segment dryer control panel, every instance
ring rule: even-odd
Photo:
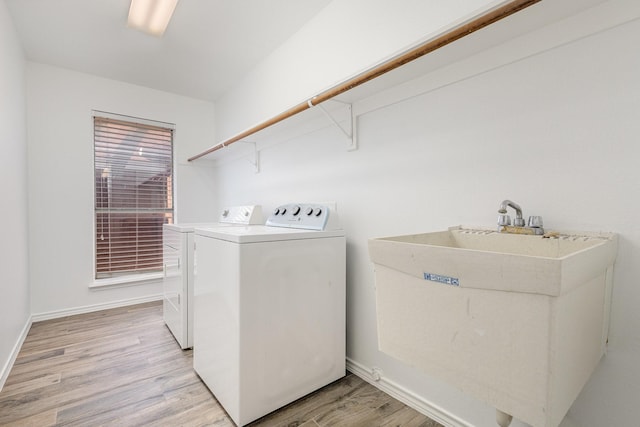
[[[234,206],[223,209],[219,218],[219,222],[223,223],[243,225],[262,224],[262,210],[260,205],[250,205],[248,206]]]
[[[319,204],[293,203],[279,206],[272,212],[266,223],[267,226],[292,228],[323,231],[321,230],[331,230],[338,229],[337,216],[332,212],[328,206]]]

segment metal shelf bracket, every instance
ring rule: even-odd
[[[353,111],[352,104],[348,103],[344,103],[333,99],[328,101],[339,103],[343,105],[348,116],[347,124],[346,128],[342,125],[332,116],[330,112],[325,109],[322,104],[316,105],[335,126],[344,134],[347,139],[347,151],[353,151],[357,150],[357,117]],[[314,106],[309,100],[309,105]]]
[[[250,157],[246,159],[253,167],[254,165],[254,171],[256,174],[260,172],[260,153],[258,149],[257,148],[257,143],[253,141],[241,141],[242,143],[251,144],[253,145],[253,153]]]

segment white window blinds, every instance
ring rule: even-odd
[[[173,172],[173,128],[151,125],[146,121],[139,123],[107,117],[94,116],[95,205],[96,237],[96,279],[125,275],[162,271],[162,224],[173,222],[172,178]]]

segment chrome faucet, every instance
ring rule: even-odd
[[[514,222],[514,226],[519,227],[523,227],[525,224],[522,214],[522,210],[520,206],[516,203],[510,200],[504,200],[501,204],[498,212],[502,215],[500,215],[498,224],[501,225],[502,221],[507,223],[502,225],[511,225],[511,219],[509,215],[507,215],[507,207],[513,208],[516,212],[516,218]]]
[[[530,216],[528,219],[528,224],[526,227],[521,208],[517,203],[510,200],[503,200],[497,212],[500,214],[498,218],[498,231],[502,232],[518,234],[528,234],[543,235],[544,233],[542,216]],[[513,226],[511,224],[511,218],[507,213],[507,207],[510,207],[514,209],[516,213],[516,217]]]

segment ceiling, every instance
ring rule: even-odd
[[[157,38],[126,27],[129,0],[5,0],[24,48],[28,60],[52,65],[204,100],[214,101],[240,81],[247,72],[291,36],[332,0],[180,0],[163,38]]]

